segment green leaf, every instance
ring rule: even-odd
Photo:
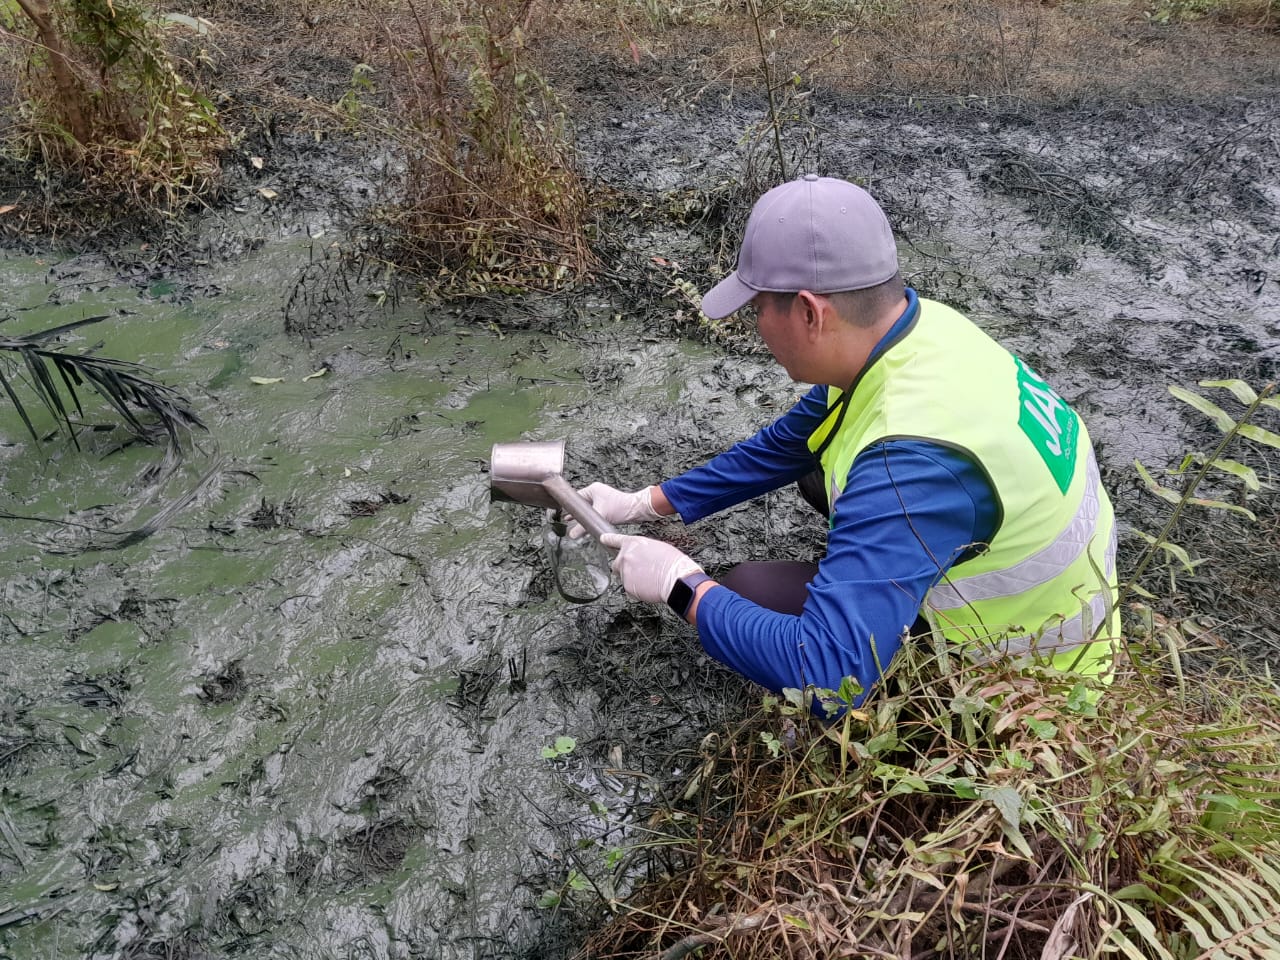
[[[948,708],[951,713],[962,717],[975,715],[988,707],[988,702],[983,698],[974,695],[965,694],[954,697],[950,702]]]
[[[873,756],[896,748],[899,743],[896,730],[890,730],[873,737],[867,744],[867,750]]]
[[[1175,960],[1173,955],[1162,945],[1159,935],[1151,921],[1136,907],[1124,900],[1112,900],[1125,916],[1130,925],[1141,936],[1143,949],[1139,949],[1124,931],[1117,927],[1108,931],[1108,937],[1130,960],[1148,960],[1153,956],[1163,960]]]
[[[1214,387],[1228,389],[1243,404],[1247,406],[1253,404],[1257,399],[1257,393],[1244,381],[1237,379],[1217,380],[1200,381],[1199,385],[1203,387]]]
[[[927,782],[921,777],[917,775],[908,773],[894,787],[890,793],[902,794],[915,793],[929,793],[929,788]]]
[[[1160,485],[1139,461],[1134,460],[1135,468],[1148,491],[1176,506],[1183,502],[1183,495],[1171,489]],[[1248,509],[1222,501],[1188,496],[1186,503],[1209,508],[1220,509],[1241,514],[1252,520],[1256,520],[1256,515]],[[1276,448],[1280,448],[1280,435],[1273,434]]]
[[[558,892],[551,890],[545,890],[542,894],[537,902],[537,906],[542,909],[549,909],[558,906],[561,902],[561,897]]]
[[[1002,833],[1004,837],[1015,850],[1029,861],[1035,861],[1036,855],[1019,829],[1002,822]]]
[[[1211,466],[1215,469],[1237,477],[1244,481],[1247,488],[1254,491],[1260,490],[1262,485],[1255,470],[1234,460],[1220,458],[1212,462]],[[1189,456],[1190,461],[1203,464],[1206,458],[1201,454],[1196,453]]]
[[[1182,500],[1181,494],[1169,488],[1160,485],[1139,461],[1135,459],[1134,464],[1141,480],[1148,491],[1177,506]]]
[[[175,12],[160,14],[160,20],[187,28],[200,36],[207,35],[212,24],[204,18],[198,18]]]
[[[1252,521],[1256,521],[1257,517],[1252,511],[1246,508],[1219,500],[1214,500],[1196,497],[1192,497],[1187,500],[1188,504],[1214,509],[1218,509],[1243,515]]]
[[[1033,717],[1025,717],[1024,721],[1027,727],[1038,737],[1043,740],[1049,740],[1056,736],[1057,726],[1050,721],[1037,719]]]
[[[1199,910],[1213,934],[1223,940],[1229,940],[1233,934],[1247,925],[1241,918],[1236,908],[1247,913],[1247,905],[1235,899],[1239,894],[1213,874],[1182,863],[1175,868],[1195,884],[1197,894],[1210,900],[1217,911]],[[1187,896],[1183,902],[1199,907],[1203,902],[1197,903],[1198,897]]]
[[[905,768],[890,764],[878,763],[872,773],[888,788],[886,794],[893,795],[920,793],[929,793],[928,783],[920,776]]]
[[[1190,931],[1201,950],[1211,950],[1218,945],[1218,938],[1214,937],[1207,931],[1202,923],[1188,912],[1171,905],[1167,908],[1175,915],[1180,918],[1185,928]],[[1201,905],[1197,904],[1202,913],[1207,913]]]
[[[1167,797],[1157,795],[1154,799],[1151,808],[1141,820],[1123,829],[1122,834],[1136,836],[1157,831],[1164,831],[1170,824],[1170,811]]]
[[[1172,384],[1167,388],[1174,397],[1186,403],[1213,420],[1216,426],[1224,433],[1230,432],[1236,426],[1236,420],[1214,403],[1191,391]]]
[[[1023,799],[1014,787],[1001,786],[983,788],[979,793],[981,798],[993,804],[997,809],[1006,823],[1015,830],[1020,823],[1023,806]]]
[[[1098,711],[1097,705],[1093,700],[1093,691],[1083,680],[1072,687],[1070,694],[1066,695],[1066,708],[1072,713],[1078,713],[1085,717],[1098,717]]]
[[[1196,565],[1206,562],[1203,558],[1199,560],[1192,560],[1186,549],[1169,541],[1161,541],[1157,547],[1174,557],[1183,567],[1187,573],[1194,573]],[[1152,546],[1157,546],[1157,542],[1155,537],[1142,531],[1134,529],[1132,532]]]
[[[839,698],[846,703],[853,704],[864,691],[862,686],[858,681],[851,677],[844,677],[841,682],[838,691]]]
[[[1280,435],[1252,424],[1244,424],[1239,429],[1240,435],[1256,442],[1275,448],[1280,449]]]
[[[1143,900],[1164,906],[1165,902],[1157,893],[1144,883],[1134,883],[1117,890],[1112,895],[1115,899],[1134,900]]]
[[[1266,808],[1247,798],[1229,794],[1207,793],[1201,797],[1211,804],[1235,811],[1246,812],[1263,812]]]
[[[558,755],[565,755],[571,753],[576,747],[576,742],[575,738],[568,736],[561,736],[556,739],[554,746]]]

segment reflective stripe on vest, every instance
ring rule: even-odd
[[[1047,625],[1039,635],[1006,636],[992,637],[978,643],[967,645],[962,648],[969,659],[976,663],[988,663],[1003,657],[1016,657],[1028,655],[1052,656],[1070,651],[1094,642],[1099,626],[1108,620],[1114,598],[1112,591],[1104,591],[1095,594],[1087,604],[1082,604],[1081,612],[1073,617],[1058,624]],[[1107,562],[1105,572],[1108,582],[1112,578],[1117,544],[1116,530],[1113,525],[1106,550]]]
[[[929,606],[938,611],[955,609],[974,602],[1012,596],[1046,583],[1067,570],[1086,549],[1096,536],[1103,492],[1096,460],[1091,450],[1087,452],[1085,489],[1076,514],[1053,542],[1035,554],[1009,567],[965,578],[955,577],[936,584],[927,599]],[[1114,565],[1114,544],[1107,555],[1108,577]]]

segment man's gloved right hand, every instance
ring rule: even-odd
[[[579,491],[583,498],[588,501],[600,516],[614,526],[656,520],[664,518],[653,507],[651,495],[654,487],[649,486],[634,492],[623,492],[605,483],[593,483]],[[568,530],[569,537],[575,539],[584,535],[585,529],[575,521]]]
[[[692,573],[701,572],[702,568],[693,560],[671,544],[651,538],[614,533],[601,536],[600,543],[607,548],[616,549],[617,553],[610,566],[620,578],[627,594],[636,599],[653,603],[666,603],[678,578]]]

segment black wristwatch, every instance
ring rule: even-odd
[[[704,582],[714,579],[700,569],[677,579],[670,592],[667,599],[668,606],[681,618],[686,618],[689,609],[692,605],[697,587]]]

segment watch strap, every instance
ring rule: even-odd
[[[680,618],[686,618],[696,594],[696,588],[703,583],[713,580],[711,576],[700,570],[678,577],[667,599],[667,604]]]

